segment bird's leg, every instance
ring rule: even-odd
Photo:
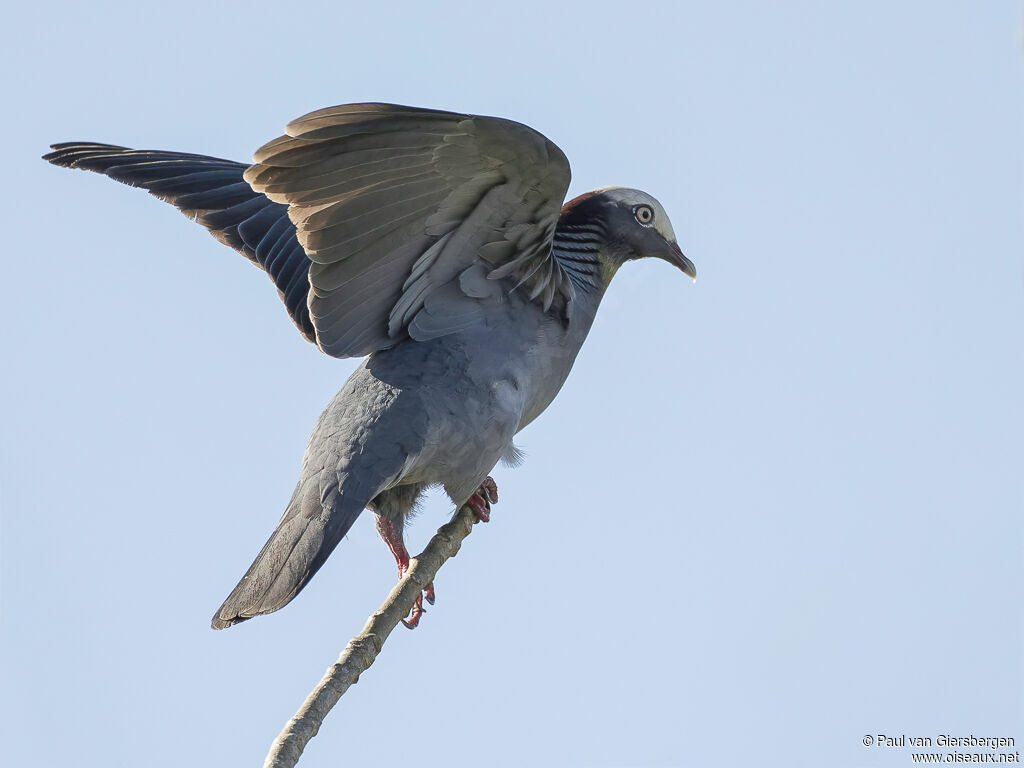
[[[471,496],[466,503],[474,512],[479,521],[485,523],[490,521],[490,505],[496,503],[498,499],[497,487],[495,481],[489,475]]]
[[[397,564],[399,579],[403,577],[409,565],[410,557],[401,534],[396,528],[390,519],[380,514],[376,514],[376,525],[378,532],[389,548]]]
[[[383,515],[376,513],[376,526],[379,533],[389,548],[396,561],[399,579],[403,578],[409,566],[410,556],[404,542],[403,536],[390,519]],[[422,605],[423,598],[426,597],[427,602],[433,605],[435,601],[435,593],[433,583],[429,582],[424,588],[421,594],[417,596],[415,603],[409,616],[402,620],[406,627],[413,629],[418,625],[420,618],[425,611]]]
[[[378,532],[389,548],[395,559],[398,570],[399,579],[403,578],[409,567],[410,556],[405,544],[401,529],[396,526],[390,517],[375,511],[376,525]],[[490,506],[498,501],[497,485],[491,477],[487,477],[479,487],[465,503],[472,509],[480,522],[490,522]],[[425,610],[423,606],[423,599],[433,606],[436,598],[433,582],[426,584],[416,599],[408,617],[402,620],[405,626],[412,629],[417,626]],[[371,505],[371,510],[379,508]]]

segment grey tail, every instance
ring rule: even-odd
[[[211,626],[215,629],[222,629],[260,615],[279,610],[294,598],[320,568],[365,507],[366,500],[347,499],[336,487],[331,487],[322,497],[318,476],[313,476],[297,487],[285,514],[244,576],[214,615]]]

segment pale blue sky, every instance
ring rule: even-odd
[[[632,264],[617,276],[568,384],[550,409],[520,437],[528,462],[496,473],[502,501],[437,579],[438,600],[416,632],[396,631],[377,663],[338,705],[300,763],[308,768],[415,760],[417,766],[909,766],[909,750],[865,749],[864,733],[1014,736],[1024,749],[1024,570],[1022,566],[1024,329],[1024,115],[1020,3],[982,2],[481,4],[191,3],[24,4],[6,10],[2,52],[6,153],[2,397],[0,657],[5,763],[28,766],[259,765],[272,738],[394,582],[394,562],[364,517],[309,586],[285,611],[215,634],[207,621],[267,537],[289,497],[312,422],[357,363],[326,358],[297,335],[267,278],[163,203],[97,176],[55,169],[38,159],[51,141],[86,139],[244,159],[298,114],[335,103],[378,100],[504,116],[535,126],[562,147],[574,167],[572,194],[610,184],[637,186],[660,198],[701,277],[696,286],[662,262]],[[417,552],[449,512],[437,494],[410,532]]]

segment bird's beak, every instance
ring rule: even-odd
[[[666,260],[678,267],[682,271],[696,282],[696,268],[692,261],[683,254],[679,246],[675,241],[669,242],[670,251]]]

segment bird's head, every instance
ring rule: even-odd
[[[607,284],[620,266],[627,261],[648,257],[660,258],[672,264],[695,280],[696,267],[682,252],[678,244],[669,218],[661,204],[652,196],[639,190],[621,187],[609,187],[581,195],[564,206],[558,229],[570,232],[591,227],[600,227],[602,241],[599,253],[604,281]]]

